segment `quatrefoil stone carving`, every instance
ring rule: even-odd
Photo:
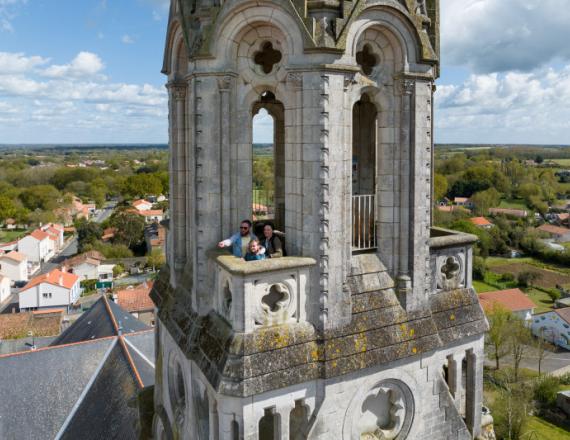
[[[378,63],[378,55],[374,54],[369,44],[365,44],[361,51],[357,52],[356,57],[356,61],[360,66],[364,74],[370,76],[373,72],[374,68]]]
[[[266,75],[272,72],[274,65],[280,62],[282,58],[282,55],[280,51],[273,48],[273,44],[270,42],[264,42],[261,47],[261,50],[254,54],[254,63],[260,66],[262,70]]]
[[[446,260],[445,264],[442,266],[441,271],[444,275],[447,280],[451,280],[455,278],[459,275],[460,267],[459,263],[458,263],[454,257],[448,257]]]
[[[288,301],[289,297],[289,292],[286,286],[282,284],[278,283],[271,286],[268,293],[262,297],[262,302],[264,309],[268,310],[273,313],[277,312],[283,308]]]

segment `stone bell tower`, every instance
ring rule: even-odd
[[[157,351],[153,430],[156,438],[191,439],[469,439],[481,435],[483,335],[487,325],[471,283],[473,237],[431,227],[431,186],[433,159],[433,92],[439,66],[439,0],[172,0],[163,66],[169,94],[171,216],[167,244],[167,262],[151,294],[157,308]],[[216,243],[237,231],[241,220],[253,217],[253,181],[252,118],[264,108],[274,120],[274,222],[286,235],[287,257],[247,263],[215,248]]]

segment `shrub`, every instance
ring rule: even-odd
[[[113,269],[113,275],[115,278],[122,274],[125,270],[124,266],[121,264],[116,264]]]
[[[500,276],[499,281],[504,282],[511,282],[515,281],[515,277],[514,274],[510,273],[505,273]]]
[[[485,279],[485,275],[487,271],[486,263],[484,258],[476,256],[473,261],[473,268],[472,272],[473,276],[474,279],[483,281]]]
[[[533,389],[533,396],[535,400],[539,403],[541,407],[546,408],[550,408],[556,406],[556,399],[560,384],[560,379],[556,377],[548,375],[546,375],[536,380]]]

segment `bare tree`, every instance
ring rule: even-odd
[[[510,353],[513,359],[514,381],[518,383],[519,377],[519,370],[521,362],[529,346],[532,342],[532,338],[530,330],[525,324],[523,320],[517,317],[514,317],[508,321],[507,331],[508,337],[508,345]]]
[[[539,335],[535,338],[533,346],[536,351],[538,363],[538,370],[539,376],[541,375],[542,371],[541,372],[542,363],[550,354],[552,352],[555,350],[555,346],[546,340],[544,332],[544,328],[539,329]]]

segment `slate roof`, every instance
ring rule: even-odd
[[[50,439],[54,438],[91,440],[110,439],[133,440],[138,438],[137,425],[139,416],[136,406],[132,404],[141,389],[154,384],[154,331],[133,318],[125,319],[124,311],[103,297],[88,311],[70,326],[51,346],[36,350],[0,356],[0,439]],[[129,334],[119,334],[118,321],[128,322]],[[95,325],[94,318],[104,322],[100,325]],[[136,327],[146,329],[134,333]],[[111,333],[107,337],[90,338]]]
[[[120,332],[123,335],[141,331],[150,330],[151,328],[137,319],[132,315],[113,302],[102,296],[51,344],[52,346],[79,342],[112,336],[118,336]]]
[[[566,307],[566,308],[559,309],[555,309],[554,312],[558,314],[560,317],[562,319],[568,323],[570,324],[570,307]]]

